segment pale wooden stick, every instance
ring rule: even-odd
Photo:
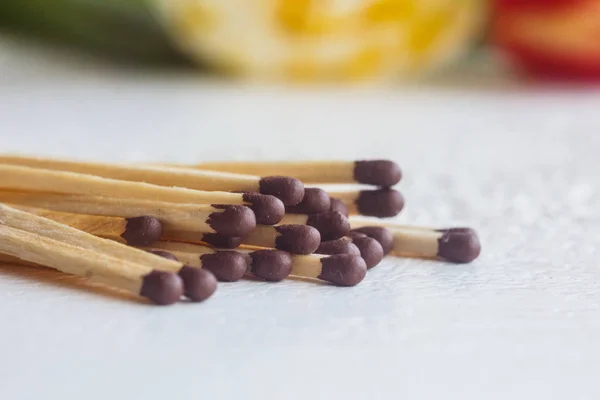
[[[226,235],[240,236],[245,234],[256,226],[256,221],[250,209],[240,206],[219,206],[171,203],[125,198],[115,198],[44,193],[18,192],[0,191],[0,201],[7,203],[29,206],[70,213],[131,218],[143,216],[150,216],[160,221],[164,232],[183,230],[188,231],[210,233],[218,233]]]
[[[347,207],[349,214],[359,214],[383,218],[396,216],[404,207],[404,199],[400,192],[392,189],[380,189],[378,190],[370,190],[338,191],[327,191],[330,197],[340,200]]]
[[[289,252],[295,254],[309,254],[314,252],[318,247],[321,241],[321,237],[318,230],[308,225],[293,225],[269,226],[257,225],[257,227],[246,236],[242,238],[242,243],[250,245],[268,248],[273,248]]]
[[[250,260],[245,254],[235,251],[218,251],[206,245],[174,242],[161,241],[143,249],[154,252],[166,252],[173,255],[180,261],[184,263],[188,266],[203,268],[213,273],[218,280],[222,281],[231,282],[236,281],[242,278],[250,266]]]
[[[173,272],[178,272],[183,265],[180,263],[158,257],[138,249],[120,244],[109,240],[99,238],[87,233],[52,220],[0,204],[0,223],[18,229],[24,230],[33,233],[74,246],[97,252],[143,266],[152,269],[158,269]]]
[[[346,254],[328,256],[313,254],[311,255],[292,255],[292,270],[291,275],[301,277],[324,280],[342,286],[354,286],[364,279],[367,270],[367,266],[362,258],[356,255]]]
[[[69,172],[27,167],[8,164],[0,164],[0,188],[15,190],[87,195],[150,200],[178,203],[209,204],[248,204],[243,198],[243,194],[212,191],[203,191],[173,187],[167,187],[138,182],[132,182],[121,180],[103,178],[91,175]]]
[[[72,246],[97,253],[104,257],[109,257],[128,264],[137,265],[141,268],[150,269],[151,274],[146,275],[148,280],[145,289],[145,295],[159,304],[169,304],[184,294],[193,301],[202,301],[211,296],[216,289],[216,279],[212,274],[195,269],[187,267],[178,262],[162,258],[135,248],[105,239],[99,238],[87,233],[42,217],[8,207],[0,203],[0,223],[13,228],[33,233],[41,237],[45,237]],[[182,277],[177,277],[176,273]],[[32,260],[27,261],[38,262]]]
[[[347,234],[350,229],[350,224],[345,216],[335,211],[328,211],[322,213],[306,215],[304,214],[286,214],[278,225],[308,225],[317,229],[321,235],[322,241],[334,240]]]
[[[279,174],[295,177],[306,183],[361,183],[387,187],[395,185],[401,178],[400,168],[393,162],[386,160],[349,161],[330,161],[302,161],[294,162],[286,161],[264,162],[208,162],[195,165],[196,168],[218,171],[237,173],[245,173],[260,176]]]
[[[301,202],[304,191],[302,183],[295,179],[283,177],[268,177],[264,178],[248,175],[199,170],[191,168],[182,168],[151,166],[119,165],[115,164],[83,162],[32,157],[9,155],[0,155],[0,163],[52,170],[94,175],[99,177],[136,182],[143,182],[163,186],[170,186],[207,191],[240,192],[254,192],[281,196],[284,203],[292,205]],[[173,199],[157,198],[157,200],[164,200],[173,201]]]
[[[132,292],[146,297],[158,304],[167,305],[177,301],[183,293],[183,286],[181,280],[177,275],[154,271],[150,268],[79,247],[68,244],[29,232],[4,225],[0,225],[0,253],[19,258],[25,261],[47,266],[69,274],[85,277],[92,281]]]
[[[367,218],[360,216],[352,215],[348,217],[351,227],[351,229],[355,229],[364,227],[377,226],[385,227],[389,229],[401,229],[412,230],[431,231],[435,231],[441,228],[430,226],[417,226],[411,225],[401,224],[387,220],[382,220],[374,218]]]
[[[363,233],[379,241],[386,252],[391,251],[393,255],[424,258],[436,258],[458,263],[467,263],[476,259],[480,255],[481,247],[477,233],[472,228],[450,228],[440,229],[412,227],[390,224],[363,224],[362,220],[351,219],[353,231]]]
[[[160,239],[162,232],[162,227],[160,221],[152,217],[144,216],[131,218],[127,218],[77,214],[60,212],[19,205],[13,205],[12,207],[61,223],[96,236],[134,246],[140,246],[149,245]]]

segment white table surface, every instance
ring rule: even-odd
[[[88,289],[77,280],[56,273],[8,267],[0,267],[0,399],[291,399],[599,399],[600,354],[600,92],[559,89],[524,88],[501,82],[445,83],[383,89],[291,90],[206,83],[195,77],[176,78],[97,69],[89,65],[31,56],[9,45],[0,56],[0,151],[103,160],[187,162],[214,159],[392,158],[400,163],[406,176],[399,186],[408,202],[399,219],[407,223],[438,226],[467,225],[479,230],[483,247],[482,256],[470,266],[389,257],[356,288],[339,288],[292,281],[275,284],[244,282],[221,284],[215,296],[205,303],[158,307]]]

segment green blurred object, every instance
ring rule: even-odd
[[[68,45],[121,62],[162,64],[183,61],[183,57],[173,46],[151,13],[146,0],[0,0],[0,30],[21,36]]]

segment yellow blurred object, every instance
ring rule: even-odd
[[[250,78],[296,81],[349,81],[392,78],[416,75],[440,66],[464,53],[479,35],[485,13],[483,0],[216,0],[156,0],[164,23],[182,49],[196,60],[210,63]]]

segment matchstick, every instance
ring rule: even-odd
[[[175,254],[182,261],[189,260],[188,265],[196,264],[199,255],[204,258],[207,255],[214,255],[225,262],[233,257],[239,259],[235,270],[230,273],[223,271],[223,267],[216,266],[210,270],[217,276],[227,274],[219,280],[228,281],[233,281],[243,278],[245,271],[258,278],[273,282],[280,281],[284,279],[290,274],[292,266],[291,256],[286,252],[278,250],[260,251],[255,251],[248,249],[241,249],[237,251],[226,251],[220,250],[216,251],[205,245],[173,242],[161,242],[156,244],[159,248],[151,251],[155,253]],[[206,262],[202,265],[202,267],[207,268]],[[232,277],[235,272],[235,278]]]
[[[203,205],[171,203],[134,199],[110,198],[101,197],[23,192],[10,192],[0,191],[0,201],[7,203],[22,205],[69,213],[130,218],[142,216],[149,216],[157,219],[162,223],[163,233],[173,230],[178,230],[209,233],[215,233],[228,236],[243,236],[256,227],[256,220],[253,212],[247,207],[239,205]]]
[[[286,213],[301,214],[311,214],[327,212],[331,206],[331,201],[328,194],[323,190],[319,188],[305,188],[304,196],[302,200],[299,204],[292,206],[286,206]]]
[[[239,237],[225,236],[217,234],[202,233],[185,231],[169,231],[163,234],[162,240],[167,241],[185,242],[195,244],[207,244],[216,249],[237,249],[242,243],[244,237]]]
[[[266,176],[276,174],[281,174],[297,178],[306,184],[327,183],[334,184],[359,183],[385,187],[390,187],[398,183],[401,178],[401,171],[397,164],[388,160],[360,160],[358,161],[306,161],[292,162],[286,161],[264,162],[208,162],[195,165],[194,167],[209,170],[237,173],[245,173],[260,176]]]
[[[309,254],[314,252],[320,244],[321,238],[318,230],[308,225],[292,225],[268,226],[258,225],[255,229],[242,239],[243,244],[267,248],[272,248],[281,250],[296,254]],[[207,243],[213,245],[212,241],[206,240]],[[220,241],[219,237],[215,238]]]
[[[347,218],[338,212],[332,212],[328,211],[323,213],[306,215],[302,214],[286,214],[279,225],[306,225],[311,226],[318,230],[321,236],[321,240],[325,241],[337,239],[347,234],[350,229],[350,224]]]
[[[313,254],[311,255],[292,255],[292,268],[291,275],[294,276],[324,280],[339,286],[355,286],[363,280],[366,274],[367,268],[364,260],[359,256],[347,254],[332,255],[330,256]]]
[[[339,192],[328,192],[329,196],[338,199],[344,203],[350,214],[359,214],[383,218],[396,216],[404,207],[404,199],[400,192],[392,189],[380,189],[378,190],[355,191]]]
[[[205,245],[175,242],[159,241],[150,246],[142,247],[143,250],[151,251],[155,254],[161,252],[165,252],[172,255],[181,262],[191,267],[196,267],[203,268],[213,273],[219,281],[230,282],[238,281],[243,277],[249,267],[249,260],[245,254],[234,251],[217,251]],[[164,257],[164,254],[158,254]]]
[[[255,192],[268,195],[273,195],[281,199],[285,205],[294,205],[300,203],[304,195],[304,185],[299,180],[289,177],[273,176],[261,178],[253,176],[212,171],[207,171],[190,168],[179,168],[152,166],[139,166],[84,162],[21,156],[0,155],[0,163],[52,170],[94,175],[99,177],[136,182],[145,182],[151,184],[163,186],[170,186],[207,191],[238,192]]]
[[[183,280],[185,296],[194,301],[201,301],[211,296],[216,289],[216,279],[210,274],[197,268],[187,267],[180,263],[158,257],[144,251],[109,240],[99,238],[90,234],[45,218],[9,207],[0,203],[0,224],[17,229],[25,231],[78,248],[84,249],[101,255],[137,265],[142,268],[164,272],[177,273]]]
[[[374,239],[362,234],[355,233],[350,237],[343,237],[339,239],[321,243],[321,244],[315,253],[320,254],[332,255],[341,254],[348,254],[361,256],[366,263],[367,269],[371,269],[380,263],[384,256],[383,247]]]
[[[102,238],[108,239],[132,246],[148,246],[160,239],[162,235],[162,225],[156,218],[145,216],[129,218],[112,217],[64,213],[36,208],[20,206],[13,207],[72,227]]]
[[[0,253],[19,258],[25,261],[47,266],[69,274],[87,277],[92,281],[132,292],[148,298],[153,302],[160,305],[169,305],[175,303],[184,294],[182,278],[173,273],[156,270],[78,247],[70,245],[29,232],[4,225],[0,225]]]
[[[379,226],[359,228],[351,232],[361,232],[379,241],[384,250],[389,250],[393,255],[426,258],[435,258],[457,263],[470,263],[478,257],[481,251],[481,245],[477,234],[472,228],[457,228],[435,229],[394,226],[387,227]]]
[[[269,221],[265,224],[277,223],[285,212],[283,203],[275,197],[266,195],[193,190],[189,189],[154,185],[146,183],[109,179],[90,175],[5,164],[0,164],[0,188],[16,191],[48,192],[75,195],[100,196],[107,197],[191,204],[218,204],[241,205],[250,204],[259,221]]]

